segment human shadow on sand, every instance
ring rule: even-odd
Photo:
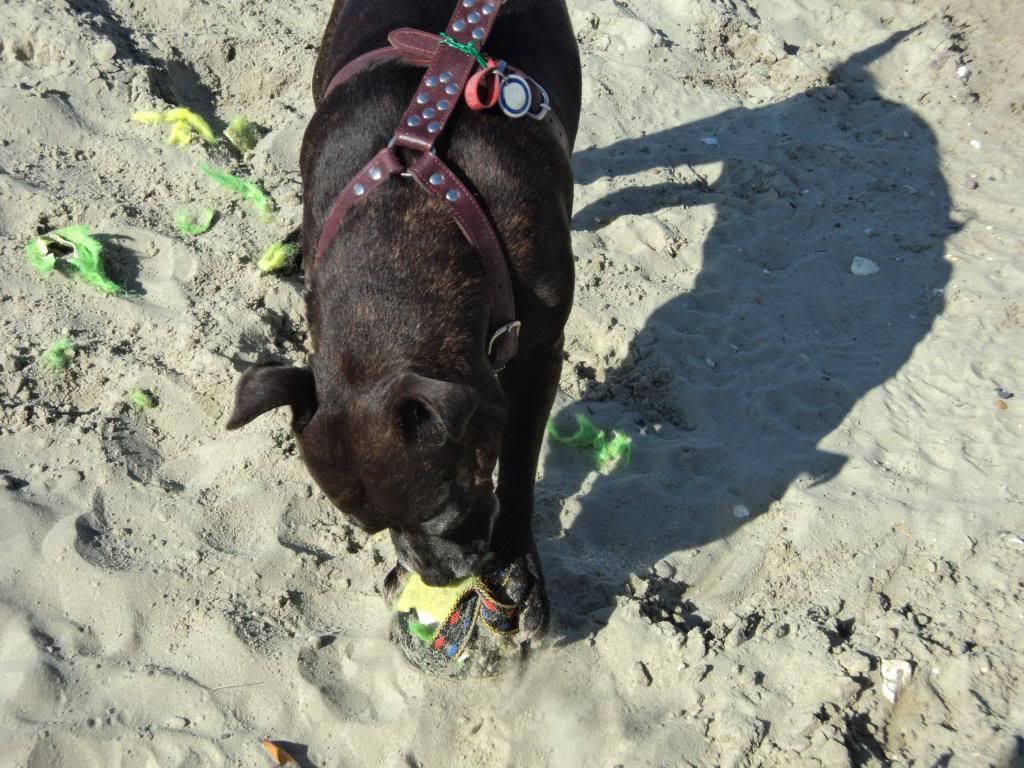
[[[603,384],[592,382],[582,401],[558,412],[555,423],[571,428],[573,412],[595,408],[601,426],[616,426],[637,437],[632,465],[594,479],[589,462],[556,445],[547,455],[543,480],[538,485],[538,538],[561,642],[579,640],[604,626],[630,573],[644,573],[666,556],[729,536],[739,526],[761,514],[794,483],[828,483],[848,459],[817,445],[840,426],[858,400],[896,375],[944,308],[943,290],[950,276],[942,244],[955,229],[934,133],[909,107],[882,98],[867,67],[910,33],[903,32],[850,58],[833,71],[830,84],[764,107],[735,109],[694,123],[576,153],[573,164],[580,184],[656,169],[721,162],[721,175],[712,183],[665,184],[617,191],[577,212],[573,227],[596,231],[619,216],[643,216],[669,207],[715,205],[715,222],[703,246],[703,261],[692,290],[658,307],[632,342],[625,362],[609,370]],[[856,256],[871,258],[881,271],[864,277],[850,274]],[[578,503],[560,523],[556,515],[562,499],[578,494]]]

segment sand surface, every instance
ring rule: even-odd
[[[0,7],[0,541],[0,766],[269,766],[260,738],[291,741],[302,766],[1010,766],[1024,761],[1022,446],[1024,433],[1023,66],[1018,55],[1024,10],[998,0],[762,0],[570,0],[584,63],[584,113],[575,157],[577,294],[556,418],[564,426],[580,412],[635,439],[632,465],[600,474],[587,454],[553,444],[543,452],[536,524],[555,614],[554,640],[520,673],[492,682],[446,683],[414,673],[385,638],[389,618],[378,588],[393,559],[388,542],[355,532],[310,484],[281,412],[234,434],[222,430],[238,371],[263,356],[301,361],[307,350],[300,276],[263,276],[254,265],[262,250],[301,222],[298,148],[312,109],[309,84],[329,1],[6,0]],[[43,280],[25,263],[24,246],[35,234],[72,223],[88,224],[103,242],[110,272],[128,294],[110,298],[60,273]],[[242,114],[266,129],[244,164],[222,148],[164,146],[165,129],[129,122],[133,111],[190,105],[219,128]],[[279,206],[265,223],[197,171],[207,161],[259,181]],[[183,239],[172,220],[182,205],[217,207],[222,217],[207,235]],[[63,375],[45,372],[38,354],[61,335],[72,339],[76,355]],[[158,407],[138,412],[126,399],[135,387],[152,392]],[[850,271],[858,256],[875,264],[873,275]]]

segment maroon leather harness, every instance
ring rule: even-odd
[[[448,43],[437,35],[405,27],[388,34],[389,46],[364,54],[338,70],[324,91],[322,101],[335,89],[356,75],[379,63],[397,60],[428,68],[391,141],[352,178],[337,197],[324,222],[312,265],[318,264],[352,207],[395,176],[410,177],[447,207],[471,246],[480,253],[491,293],[491,329],[486,352],[496,370],[501,370],[516,354],[521,324],[516,318],[514,297],[506,254],[494,226],[474,195],[436,153],[435,146],[453,115],[478,64],[476,58],[465,50],[470,43],[478,53],[486,42],[502,5],[502,0],[459,0],[446,32]],[[510,73],[528,88],[526,115],[549,123],[566,150],[569,145],[563,128],[549,108],[546,92],[533,79],[501,62],[502,83]],[[396,147],[419,153],[407,166],[395,151]]]

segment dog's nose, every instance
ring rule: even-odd
[[[466,555],[457,562],[453,563],[444,562],[435,564],[422,563],[416,570],[423,582],[428,586],[445,586],[473,574],[482,558],[474,555]]]
[[[453,572],[446,569],[421,569],[418,574],[425,585],[432,587],[439,587],[446,586],[457,580]]]

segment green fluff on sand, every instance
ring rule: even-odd
[[[255,127],[250,121],[243,117],[235,117],[229,124],[224,133],[232,145],[243,155],[253,150],[259,140],[259,136]]]
[[[27,257],[31,265],[45,276],[54,270],[60,259],[77,270],[83,280],[106,294],[115,294],[121,292],[121,288],[104,274],[102,260],[102,244],[90,235],[88,227],[84,225],[73,225],[42,235],[30,241],[26,248]],[[61,250],[54,250],[55,244]]]
[[[141,389],[136,388],[129,392],[128,399],[132,406],[137,410],[143,411],[154,408],[156,405],[155,399],[147,392]]]
[[[186,210],[180,210],[175,213],[175,224],[180,233],[185,236],[197,236],[206,233],[212,226],[216,218],[217,212],[212,208],[204,208],[199,213],[194,215]]]
[[[632,439],[621,432],[615,431],[609,433],[599,428],[585,414],[576,414],[577,428],[576,432],[570,435],[563,435],[559,433],[552,422],[548,422],[547,431],[552,440],[567,446],[593,449],[595,465],[600,469],[620,461],[624,465],[630,464],[632,453]]]
[[[279,271],[293,266],[299,250],[297,245],[277,242],[269,246],[257,263],[257,267],[264,273]]]
[[[194,135],[198,135],[205,142],[212,145],[217,143],[216,137],[206,121],[196,113],[186,108],[178,107],[161,112],[153,111],[144,111],[135,113],[132,117],[133,121],[149,125],[165,123],[171,125],[171,130],[166,144],[173,146],[182,146],[190,143]]]
[[[66,369],[72,358],[74,353],[74,348],[72,342],[66,338],[61,338],[56,341],[48,348],[40,354],[38,361],[42,367],[54,373],[62,371]]]
[[[252,206],[263,219],[267,219],[271,217],[274,210],[274,204],[270,197],[263,192],[258,186],[252,182],[242,179],[224,171],[202,164],[199,169],[219,185],[237,194]]]

